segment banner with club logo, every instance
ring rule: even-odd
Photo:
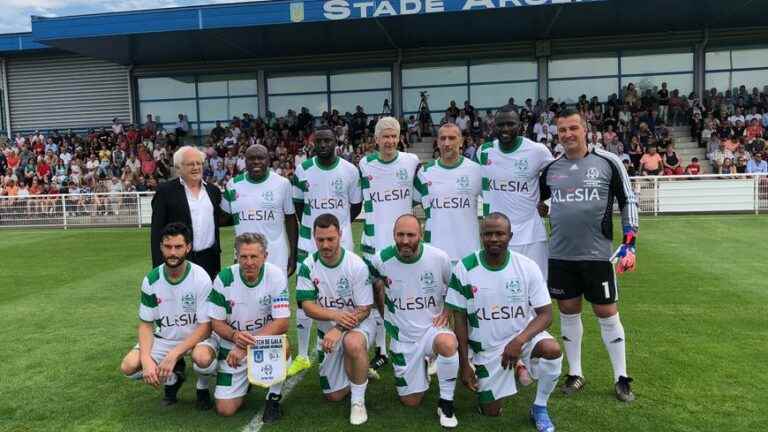
[[[287,339],[286,335],[278,335],[276,336],[255,336],[256,343],[248,347],[247,356],[247,366],[249,382],[255,385],[267,388],[286,379],[287,366],[286,353]]]

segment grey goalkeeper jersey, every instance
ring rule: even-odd
[[[584,159],[570,160],[563,156],[555,160],[545,167],[540,176],[541,201],[551,198],[550,213],[551,234],[550,245],[550,258],[554,259],[574,261],[608,261],[613,253],[612,246],[613,231],[612,214],[614,200],[618,200],[623,227],[630,226],[637,230],[638,224],[638,208],[628,175],[619,158],[613,154],[599,149],[590,149]]]

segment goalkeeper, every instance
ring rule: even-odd
[[[551,230],[548,286],[551,297],[557,300],[561,319],[561,332],[569,368],[562,390],[567,396],[579,392],[586,384],[581,365],[581,345],[583,330],[581,317],[582,297],[591,303],[600,325],[602,339],[607,349],[613,369],[616,396],[620,401],[629,402],[634,400],[626,365],[625,333],[618,314],[618,288],[612,262],[617,261],[617,272],[633,271],[635,267],[635,246],[638,224],[637,204],[630,180],[620,160],[614,154],[586,145],[586,121],[577,110],[564,110],[557,119],[558,137],[565,149],[565,154],[545,167],[540,176],[541,201],[551,198]],[[614,200],[619,204],[624,235],[621,247],[612,255]]]

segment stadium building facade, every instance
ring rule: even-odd
[[[327,110],[352,111],[360,104],[368,114],[381,113],[386,98],[394,114],[407,116],[418,112],[421,92],[427,92],[429,106],[436,121],[453,99],[460,108],[466,99],[477,109],[495,109],[514,97],[517,104],[549,97],[573,103],[582,93],[605,100],[631,82],[643,90],[665,83],[684,94],[744,85],[750,90],[768,83],[768,1],[724,0],[407,0],[276,0],[270,1],[47,18],[33,17],[31,33],[0,35],[0,129],[10,137],[17,132],[58,129],[80,130],[109,125],[115,116],[124,122],[141,123],[148,113],[167,127],[173,127],[180,112],[187,115],[193,134],[206,135],[216,124],[246,112],[264,116],[268,110],[281,117],[289,109],[308,108],[315,116]]]

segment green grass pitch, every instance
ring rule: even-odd
[[[559,431],[766,431],[768,401],[762,391],[768,387],[768,376],[763,368],[767,357],[766,318],[768,295],[766,232],[768,217],[747,215],[644,218],[641,222],[638,273],[620,277],[620,309],[628,340],[628,363],[638,401],[627,405],[614,400],[610,367],[594,315],[584,313],[583,367],[588,383],[583,393],[568,400],[556,391],[550,402],[550,412]],[[201,431],[242,429],[262,405],[264,390],[251,391],[245,408],[235,417],[223,419],[210,412],[194,411],[194,379],[188,380],[181,392],[181,402],[170,408],[159,407],[160,392],[122,377],[118,369],[121,358],[136,341],[138,291],[142,277],[149,269],[149,231],[141,228],[76,230],[0,231],[0,326],[3,330],[0,379],[0,431]],[[278,431],[349,431],[347,403],[328,403],[322,399],[315,367],[283,402],[285,416],[279,424],[263,429]],[[435,412],[437,393],[435,380],[422,408],[406,410],[397,401],[390,367],[380,381],[369,383],[367,398],[370,422],[357,429],[375,431],[416,430],[421,432],[439,429]],[[535,392],[532,385],[507,402],[502,419],[485,419],[475,413],[476,398],[459,384],[456,397],[459,427],[466,430],[509,431],[533,430],[526,417]],[[223,230],[225,261],[231,257],[232,231]],[[550,332],[560,335],[557,314]]]

